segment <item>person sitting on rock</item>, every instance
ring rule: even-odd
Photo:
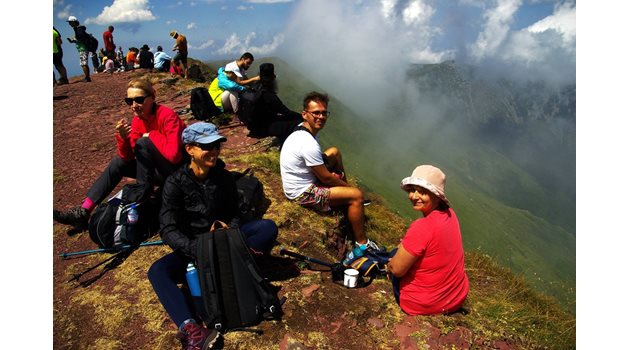
[[[190,297],[186,291],[177,286],[186,283],[186,269],[189,262],[196,262],[197,254],[198,236],[209,231],[215,220],[219,220],[233,227],[238,226],[249,249],[256,255],[268,254],[273,246],[278,233],[278,228],[272,220],[264,219],[241,222],[236,183],[232,174],[225,168],[225,164],[219,157],[222,144],[228,139],[219,134],[217,127],[212,123],[198,122],[189,126],[183,131],[182,138],[187,153],[190,157],[190,162],[181,167],[167,179],[164,185],[159,220],[162,239],[174,250],[153,263],[148,271],[148,278],[160,301],[170,317],[179,329],[178,337],[181,341],[185,349],[209,349],[219,336],[217,330],[205,328],[195,316],[196,312],[187,301]]]
[[[351,185],[347,181],[340,150],[334,146],[322,152],[316,135],[323,129],[330,114],[328,110],[329,95],[316,92],[310,92],[304,97],[302,116],[304,121],[298,127],[286,140],[280,152],[280,167],[283,190],[286,197],[304,207],[324,212],[330,211],[332,206],[347,207],[347,217],[353,232],[355,242],[357,246],[365,245],[369,250],[379,250],[378,245],[366,237],[364,223],[364,196],[360,189]]]
[[[213,80],[209,86],[208,91],[216,107],[218,107],[223,113],[236,113],[238,110],[238,94],[246,90],[246,88],[235,82],[236,75],[231,71],[225,71],[225,67],[220,67],[217,73],[217,77]]]
[[[431,165],[422,165],[415,168],[410,177],[404,178],[401,182],[401,187],[407,194],[413,209],[422,213],[423,218],[418,219],[411,224],[397,249],[393,251],[393,256],[387,265],[388,274],[392,281],[395,299],[405,313],[412,315],[445,314],[452,313],[460,309],[466,298],[469,290],[469,282],[464,267],[464,253],[460,228],[458,219],[445,194],[446,176],[440,169]]]
[[[264,63],[260,65],[259,72],[260,81],[259,86],[252,88],[260,90],[242,94],[239,100],[241,107],[239,107],[239,119],[247,124],[251,136],[261,137],[274,136],[278,137],[279,145],[282,146],[287,137],[292,133],[303,120],[300,113],[290,110],[280,99],[277,94],[277,83],[273,63]],[[254,101],[248,101],[251,95]],[[248,108],[250,102],[253,108]]]
[[[138,184],[145,184],[152,190],[154,185],[161,185],[169,174],[175,171],[182,161],[186,161],[181,140],[181,136],[185,124],[173,110],[156,102],[156,93],[151,83],[145,79],[133,79],[128,83],[127,96],[124,100],[134,114],[131,125],[123,118],[118,121],[115,127],[118,155],[112,159],[107,167],[87,192],[87,196],[81,205],[64,212],[53,210],[53,219],[60,223],[74,226],[67,234],[73,234],[87,229],[90,215],[94,208],[105,199],[124,177],[135,178]]]

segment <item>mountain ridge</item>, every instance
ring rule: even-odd
[[[286,348],[291,344],[300,344],[309,349],[419,348],[438,349],[445,347],[459,349],[479,348],[484,349],[559,348],[575,347],[575,318],[560,309],[553,301],[530,290],[525,282],[481,252],[467,249],[467,270],[472,286],[467,305],[469,315],[407,317],[393,301],[388,281],[379,279],[370,288],[347,290],[332,283],[327,271],[312,271],[297,263],[298,275],[291,264],[281,259],[271,265],[272,284],[280,285],[282,294],[288,297],[282,322],[265,322],[259,326],[266,332],[260,338],[250,334],[232,333],[226,336],[225,347],[255,349]],[[166,246],[137,250],[121,265],[105,275],[87,289],[66,282],[72,275],[106,258],[102,255],[66,260],[56,256],[53,261],[53,309],[54,347],[61,349],[135,349],[176,348],[175,328],[169,320],[146,279],[146,271],[150,263],[170,251]],[[180,112],[188,108],[190,90],[200,84],[139,71],[112,76],[94,75],[92,83],[79,83],[74,78],[70,85],[54,87],[53,96],[54,155],[53,184],[54,207],[65,208],[80,202],[88,185],[103,168],[115,152],[115,142],[112,136],[114,124],[121,117],[129,117],[128,107],[122,103],[126,82],[133,77],[146,76],[157,84],[158,101]],[[265,186],[265,193],[272,203],[266,216],[279,223],[281,243],[290,249],[325,260],[332,259],[321,241],[325,233],[335,225],[336,217],[319,215],[288,202],[283,196],[278,171],[278,152],[268,148],[269,140],[248,139],[245,128],[221,126],[221,131],[229,138],[221,156],[232,170],[252,167]],[[375,200],[368,210],[368,234],[383,242],[390,242],[403,233],[408,222],[387,210],[379,195],[371,193]],[[53,248],[55,252],[94,248],[86,233],[68,238],[62,225],[53,224]],[[182,113],[182,119],[190,123],[190,116]]]

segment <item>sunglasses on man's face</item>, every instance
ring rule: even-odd
[[[132,98],[128,97],[124,98],[125,103],[130,106],[131,106],[133,102],[136,102],[138,104],[143,104],[145,100],[148,96],[139,96],[137,97]]]
[[[207,144],[202,144],[194,143],[191,145],[198,147],[203,150],[205,151],[220,150],[221,146],[221,142],[217,141],[218,142],[215,142]]]

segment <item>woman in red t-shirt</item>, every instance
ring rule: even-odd
[[[415,168],[411,176],[402,180],[401,188],[406,191],[414,210],[422,212],[423,216],[412,223],[403,238],[395,254],[387,265],[388,273],[392,280],[396,299],[403,311],[410,315],[447,314],[458,310],[464,302],[469,290],[468,279],[464,269],[464,253],[460,229],[458,220],[444,192],[446,176],[440,169],[430,165],[422,165]]]

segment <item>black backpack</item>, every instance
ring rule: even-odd
[[[198,238],[197,251],[197,267],[201,286],[203,310],[198,310],[206,325],[223,332],[234,330],[248,330],[242,328],[256,325],[265,320],[278,319],[282,316],[281,303],[268,281],[261,276],[257,265],[245,243],[242,233],[236,228],[229,228],[224,223],[216,221],[213,225],[211,231],[203,234]]]
[[[251,125],[254,118],[257,101],[261,98],[262,92],[260,86],[254,86],[254,89],[247,89],[239,94],[238,107],[239,105],[238,116],[239,120],[246,124],[247,126]]]
[[[190,108],[191,108],[194,118],[198,120],[207,120],[214,116],[221,114],[221,110],[217,107],[215,105],[211,98],[207,88],[202,87],[192,88],[191,93]]]
[[[238,205],[240,213],[241,223],[245,223],[255,219],[261,219],[266,210],[266,204],[264,191],[264,187],[260,180],[254,176],[250,167],[243,172],[231,171],[236,183],[238,194]]]
[[[117,248],[127,245],[135,246],[140,244],[157,231],[159,203],[157,198],[150,196],[150,190],[147,186],[136,184],[127,184],[114,196],[106,202],[100,204],[91,215],[89,222],[89,236],[101,248]],[[128,221],[128,215],[132,206],[136,209],[138,217],[136,224],[131,225]]]
[[[88,52],[93,52],[95,53],[98,48],[99,41],[91,34],[87,34],[89,35],[89,39],[87,44]]]
[[[200,67],[198,64],[192,64],[188,69],[188,78],[196,82],[202,83],[206,81],[206,80]]]

